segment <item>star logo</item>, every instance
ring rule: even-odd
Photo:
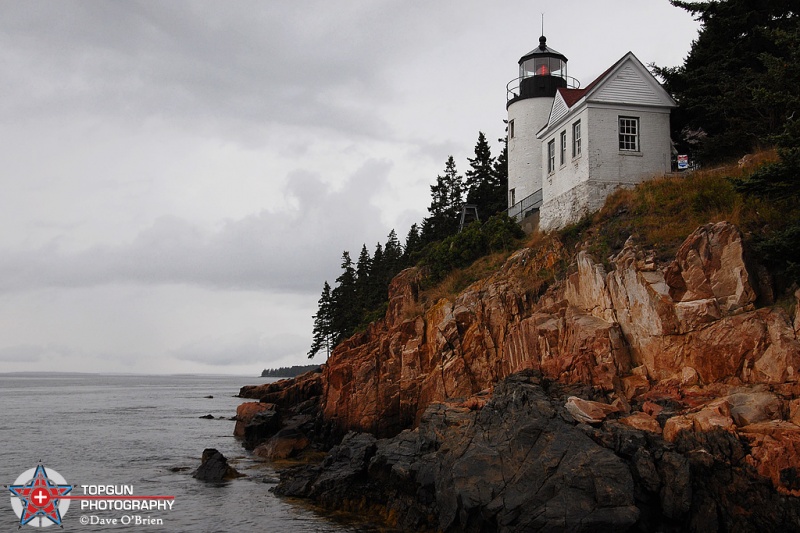
[[[73,489],[72,485],[67,484],[63,477],[51,469],[49,475],[43,464],[39,464],[36,468],[24,472],[9,489],[12,494],[12,506],[20,519],[20,526],[28,524],[35,526],[44,527],[54,524],[62,526],[62,516],[66,511],[69,505],[69,500],[60,501],[61,497],[65,496]],[[51,522],[44,522],[45,518]]]

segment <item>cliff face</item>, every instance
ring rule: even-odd
[[[531,367],[556,382],[589,384],[606,393],[608,400],[627,404],[647,395],[702,396],[704,389],[717,383],[729,387],[759,384],[769,385],[787,402],[793,398],[800,364],[799,319],[793,324],[782,310],[754,308],[757,285],[746,263],[740,231],[728,223],[702,226],[687,239],[672,262],[662,269],[630,240],[614,259],[611,273],[584,252],[578,253],[577,269],[569,278],[537,299],[530,289],[532,279],[565,255],[556,243],[537,250],[525,249],[515,253],[495,275],[474,284],[452,300],[442,299],[423,315],[419,314],[418,273],[412,268],[401,273],[390,286],[390,305],[385,319],[337,347],[324,369],[322,406],[325,418],[342,428],[387,436],[417,424],[426,406],[452,398],[469,397],[492,386],[515,371]],[[684,401],[687,407],[695,407],[699,402]]]
[[[320,372],[264,386],[242,388],[241,396],[262,400],[239,407],[237,431],[254,453],[272,459],[291,457],[307,449],[330,450],[323,463],[285,472],[277,492],[310,498],[328,507],[381,514],[387,522],[412,530],[612,530],[715,531],[800,530],[800,289],[795,294],[793,322],[780,306],[756,308],[757,298],[770,299],[767,283],[754,277],[745,257],[741,233],[729,223],[701,226],[686,240],[671,263],[660,266],[631,240],[610,262],[610,271],[582,251],[567,276],[541,295],[540,276],[568,256],[557,242],[515,253],[496,274],[473,284],[453,299],[441,299],[422,313],[418,270],[408,269],[393,279],[386,318],[338,346]]]

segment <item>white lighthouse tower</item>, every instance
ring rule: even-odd
[[[507,84],[508,138],[508,197],[509,215],[521,220],[541,205],[542,174],[542,142],[536,136],[539,131],[547,125],[554,98],[559,88],[577,88],[577,80],[567,77],[567,58],[562,54],[548,47],[544,35],[539,38],[539,46],[519,59],[519,77]]]

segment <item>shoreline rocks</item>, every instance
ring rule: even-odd
[[[410,531],[756,531],[755,523],[765,530],[800,531],[800,499],[774,491],[769,479],[754,469],[747,452],[746,437],[717,428],[705,432],[679,431],[673,444],[663,439],[659,433],[626,425],[622,420],[605,420],[596,427],[576,422],[566,407],[566,398],[588,391],[543,380],[538,372],[530,371],[510,376],[496,387],[492,398],[478,411],[453,403],[431,404],[416,428],[382,440],[366,433],[349,432],[320,465],[304,465],[283,471],[275,494],[306,498],[325,507],[373,514],[395,527]]]
[[[567,256],[557,241],[515,252],[496,273],[471,285],[457,296],[422,307],[419,270],[409,268],[392,280],[387,317],[340,344],[320,371],[266,385],[242,388],[240,397],[260,400],[242,405],[237,413],[236,434],[258,455],[273,460],[300,458],[309,453],[329,452],[322,463],[286,470],[276,492],[303,497],[332,508],[374,514],[388,523],[409,530],[581,530],[589,524],[602,530],[721,531],[800,530],[800,377],[800,290],[796,292],[794,321],[782,308],[755,307],[773,296],[761,290],[770,283],[753,275],[764,270],[748,266],[740,232],[727,222],[699,227],[679,250],[674,261],[661,267],[630,239],[620,253],[609,259],[611,271],[581,251],[567,278],[543,292],[532,280]]]

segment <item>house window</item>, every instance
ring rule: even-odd
[[[619,150],[624,151],[639,151],[639,119],[635,117],[621,117],[619,119]]]
[[[514,138],[514,120],[510,120],[508,123],[508,138],[510,139]]]
[[[562,131],[560,135],[560,165],[564,166],[566,157],[567,145],[567,138],[566,131]]]
[[[580,120],[572,124],[572,157],[575,158],[581,156],[581,125]]]
[[[548,173],[553,173],[555,170],[555,139],[548,141]]]

